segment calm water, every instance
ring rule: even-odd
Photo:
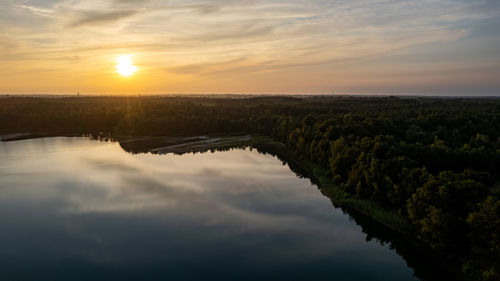
[[[50,138],[0,143],[0,280],[417,280],[403,258],[387,247],[373,241],[367,241],[359,226],[331,204],[307,179],[300,179],[276,158],[248,150],[240,150],[180,156],[147,154],[133,155],[123,151],[117,143],[98,142],[80,138]]]

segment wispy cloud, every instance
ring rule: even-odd
[[[54,10],[42,8],[40,7],[24,5],[16,5],[15,7],[28,10],[33,13],[42,16],[49,16],[54,13]]]
[[[102,12],[85,12],[75,21],[71,23],[71,27],[79,27],[87,25],[97,25],[112,22],[118,21],[135,15],[139,13],[139,11],[133,10],[126,10],[124,11]]]

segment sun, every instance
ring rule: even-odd
[[[132,55],[125,55],[118,57],[116,61],[117,63],[115,67],[116,68],[116,72],[125,77],[131,76],[132,75],[138,70],[137,66],[133,65]]]

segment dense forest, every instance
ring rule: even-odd
[[[404,224],[393,227],[413,236],[458,265],[467,278],[478,280],[500,280],[500,99],[403,98],[391,97],[368,98],[356,97],[233,97],[220,98],[208,96],[204,97],[86,97],[60,98],[0,97],[0,134],[29,132],[35,135],[74,135],[91,134],[95,136],[182,136],[251,134],[266,136],[286,145],[287,150],[297,159],[302,159],[322,168],[337,190],[336,195],[369,202],[403,220]]]

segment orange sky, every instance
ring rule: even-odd
[[[79,91],[84,94],[157,94],[180,93],[330,93],[451,94],[483,95],[500,93],[500,7],[500,1],[481,0],[385,1],[370,0],[350,1],[319,1],[313,0],[276,1],[174,0],[170,1],[148,0],[50,0],[24,1],[4,0],[0,12],[0,93],[69,94]],[[138,72],[125,78],[116,72],[116,59],[123,55],[131,55]]]

